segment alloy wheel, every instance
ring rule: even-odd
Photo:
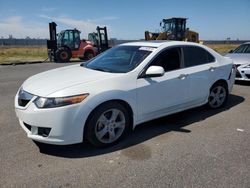
[[[226,99],[227,94],[226,89],[222,86],[218,85],[218,86],[212,88],[212,89],[210,92],[209,99],[208,103],[209,101],[209,106],[212,108],[217,108],[221,106],[222,104],[223,106],[223,104]]]
[[[125,115],[124,114],[121,110],[113,108],[103,112],[97,121],[95,128],[95,132],[97,139],[101,142],[106,144],[111,143],[117,140],[121,136],[124,131],[126,123]]]

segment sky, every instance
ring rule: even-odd
[[[87,34],[95,31],[97,26],[107,26],[109,38],[126,39],[136,40],[135,39],[144,39],[144,31],[147,30],[154,32],[160,30],[159,23],[163,18],[174,17],[184,17],[188,18],[187,23],[187,27],[199,33],[201,40],[223,40],[227,38],[243,40],[250,40],[250,0],[175,0],[87,0],[74,0],[76,1],[65,0],[0,0],[0,37],[8,38],[11,35],[16,38],[25,38],[28,36],[32,38],[49,38],[48,23],[52,21],[56,22],[58,26],[57,31],[76,28],[80,30],[82,38],[87,38]]]

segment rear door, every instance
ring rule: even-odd
[[[189,101],[191,106],[194,105],[199,104],[203,102],[207,99],[209,92],[211,86],[215,79],[218,65],[214,57],[206,50],[200,47],[196,46],[185,46],[183,47],[184,61],[185,71],[190,81],[190,86],[188,90],[189,96]]]

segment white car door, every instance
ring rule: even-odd
[[[186,46],[181,49],[183,49],[184,61],[185,71],[190,81],[190,86],[188,90],[190,106],[194,106],[199,104],[204,103],[208,96],[211,85],[213,84],[216,77],[216,73],[218,72],[218,64],[213,56],[203,48],[195,46]]]
[[[145,121],[150,119],[159,117],[163,115],[167,114],[182,108],[187,101],[188,97],[188,88],[189,82],[185,72],[181,67],[182,57],[180,48],[179,47],[168,49],[162,52],[152,61],[148,67],[153,66],[151,65],[162,66],[166,72],[163,76],[146,78],[142,76],[142,78],[137,78],[137,91],[138,121]]]

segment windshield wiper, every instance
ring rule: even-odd
[[[92,67],[88,67],[87,64],[83,63],[80,65],[80,66],[90,69],[98,71],[106,72],[113,73],[115,72],[109,69],[104,68]]]
[[[102,68],[98,68],[88,67],[86,68],[90,68],[90,69],[104,72],[114,72],[108,69]]]

